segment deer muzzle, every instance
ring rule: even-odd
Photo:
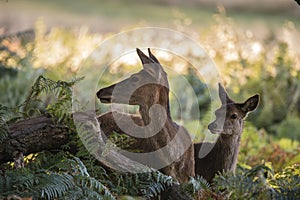
[[[224,132],[223,129],[218,128],[218,124],[215,122],[213,122],[209,124],[208,127],[208,128],[212,134],[220,134]]]
[[[104,88],[100,89],[96,94],[99,99],[101,103],[111,103],[112,101],[112,93],[114,88],[114,84],[113,86],[111,86]]]

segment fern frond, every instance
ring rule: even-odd
[[[46,94],[53,93],[57,96],[57,100],[56,102],[49,105],[48,106],[47,111],[54,116],[58,118],[58,121],[61,121],[66,118],[70,116],[71,112],[72,94],[72,86],[83,79],[85,77],[76,78],[69,82],[58,80],[60,81],[55,81],[53,80],[40,75],[32,86],[31,91],[24,102],[21,105],[22,111],[26,113],[27,110],[31,102],[35,99],[41,94],[44,93]]]
[[[81,174],[85,176],[89,176],[89,174],[86,167],[80,159],[76,157],[74,157],[74,158],[76,162],[78,167],[77,167]],[[76,166],[73,166],[73,170],[74,168]]]
[[[263,174],[268,174],[266,173],[274,174],[273,170],[271,169],[267,166],[263,164],[262,165],[258,165],[253,167],[245,172],[245,176],[251,177],[253,178],[258,175]]]
[[[52,199],[61,197],[69,190],[74,186],[73,178],[70,174],[64,173],[60,174],[51,172],[46,172],[37,175],[37,187],[34,188],[35,192],[36,193],[40,194],[40,198]]]
[[[207,181],[207,180],[202,177],[197,175],[194,179],[194,177],[191,177],[188,183],[182,185],[183,190],[189,193],[190,194],[194,194],[200,191],[201,190],[208,191],[206,190],[211,190],[211,186],[210,185]]]
[[[154,172],[147,173],[141,174],[141,176],[146,179],[143,179],[141,180],[139,186],[142,193],[145,197],[150,198],[157,196],[162,192],[166,190],[166,189],[170,187],[174,184],[178,184],[178,181],[173,178],[173,177],[165,175],[158,171],[156,171]]]
[[[0,122],[6,121],[10,118],[11,114],[11,109],[10,109],[7,107],[1,104],[0,105]]]
[[[110,199],[114,200],[115,199],[108,188],[100,181],[92,177],[90,177],[84,164],[79,158],[73,157],[72,159],[66,158],[59,160],[62,156],[50,158],[53,162],[57,157],[57,163],[53,163],[53,166],[47,167],[49,168],[40,170],[39,168],[33,167],[33,164],[27,166],[28,168],[9,170],[4,172],[4,175],[0,175],[0,199],[8,196],[14,194],[22,196],[31,196],[37,199]],[[43,164],[39,164],[39,160],[37,166],[47,166]],[[45,154],[43,159],[49,157],[49,155]],[[42,159],[37,156],[37,160]]]
[[[127,149],[131,147],[136,141],[137,140],[129,136],[124,134],[120,134],[113,131],[111,135],[108,137],[109,141],[110,141],[114,144],[121,149]],[[141,150],[139,150],[134,150],[134,152],[137,152]]]
[[[105,186],[100,182],[94,178],[92,177],[79,175],[77,176],[76,177],[76,182],[77,186],[81,188],[83,192],[83,196],[88,197],[88,199],[102,199],[115,200],[114,196],[111,193],[107,187]]]
[[[74,184],[72,176],[66,173],[59,174],[59,173],[48,171],[39,171],[35,172],[28,169],[23,169],[21,170],[13,170],[6,172],[5,176],[1,177],[0,182],[1,193],[0,197],[5,197],[12,194],[24,195],[28,195],[33,196],[37,198],[43,198],[50,199],[62,197],[64,193],[72,188]]]
[[[300,164],[296,164],[285,168],[281,171],[275,174],[269,181],[273,188],[272,193],[272,197],[275,199],[299,199],[300,197]]]
[[[74,157],[74,162],[75,160],[76,164],[74,167],[73,165],[73,170],[77,170],[81,173],[77,173],[74,177],[76,181],[76,187],[81,189],[79,190],[82,191],[82,197],[86,197],[88,199],[105,199],[112,200],[116,199],[114,197],[106,186],[99,181],[92,177],[90,177],[85,166],[79,158]],[[81,194],[77,193],[76,196],[80,195]]]
[[[213,180],[213,186],[216,191],[223,191],[227,194],[229,199],[271,199],[272,189],[267,181],[268,174],[266,173],[272,170],[268,167],[263,165],[259,165],[249,169],[245,169],[237,171],[235,175],[231,172],[227,172],[219,173]]]

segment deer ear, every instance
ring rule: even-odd
[[[150,48],[148,48],[148,53],[150,58],[155,62],[159,64],[160,64],[160,63],[156,57],[151,53]]]
[[[218,86],[219,84],[219,97],[222,103],[222,105],[225,105],[229,103],[234,103],[234,101],[230,99],[230,98],[227,93],[224,87],[219,83]]]
[[[144,70],[148,72],[150,75],[158,80],[161,78],[161,75],[163,71],[163,69],[156,58],[150,51],[148,48],[148,50],[150,57],[146,56],[142,51],[137,48],[137,52],[142,62]]]
[[[144,54],[141,50],[137,48],[136,50],[138,55],[141,60],[143,65],[146,64],[154,63],[154,61]]]
[[[154,65],[153,63],[153,68],[155,69],[157,73],[164,73],[164,70],[157,58],[153,55],[149,47],[148,49],[149,56],[155,63]]]
[[[243,112],[247,113],[252,111],[256,109],[258,105],[259,101],[259,95],[257,94],[249,98],[242,104],[241,103],[241,108]]]

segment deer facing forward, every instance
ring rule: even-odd
[[[166,174],[174,177],[181,182],[187,182],[191,176],[194,176],[194,150],[191,138],[189,134],[185,128],[175,123],[171,118],[169,100],[169,87],[167,75],[156,57],[151,52],[148,48],[149,57],[137,48],[137,53],[143,64],[143,69],[139,72],[134,74],[130,77],[120,82],[105,88],[101,89],[97,92],[97,96],[102,103],[119,103],[131,105],[138,105],[140,116],[136,116],[115,112],[106,113],[98,118],[102,130],[107,136],[113,131],[120,133],[124,133],[128,135],[138,132],[140,134],[133,136],[137,138],[135,147],[148,154],[139,154],[143,157],[139,160],[144,164],[149,165],[157,169],[161,167],[161,171]],[[131,158],[137,157],[140,155],[136,155]],[[149,154],[154,156],[147,157]]]
[[[243,103],[237,103],[232,100],[228,95],[224,88],[219,83],[219,97],[221,101],[222,105],[219,109],[215,111],[216,119],[215,121],[209,124],[208,128],[212,134],[220,134],[220,135],[215,143],[204,142],[204,143],[194,143],[195,157],[195,174],[202,176],[209,182],[211,182],[215,175],[219,172],[226,171],[230,171],[234,172],[236,167],[238,156],[241,137],[243,129],[243,121],[246,116],[248,112],[255,110],[258,105],[259,99],[259,95],[255,95],[249,98]],[[210,151],[207,155],[202,158],[201,153],[206,151]]]

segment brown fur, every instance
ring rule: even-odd
[[[187,182],[190,176],[194,176],[194,150],[190,135],[184,127],[178,125],[172,120],[169,107],[169,92],[167,74],[166,74],[158,61],[149,50],[149,57],[147,56],[137,49],[137,52],[142,61],[144,69],[128,78],[114,85],[102,89],[97,92],[97,95],[101,102],[106,103],[112,102],[133,105],[139,105],[139,110],[140,116],[135,116],[119,113],[114,113],[118,117],[124,118],[124,120],[119,120],[129,126],[132,124],[128,121],[131,117],[135,123],[141,126],[145,126],[153,124],[157,125],[164,121],[165,121],[158,133],[145,139],[137,138],[137,143],[132,146],[132,149],[138,148],[145,152],[152,152],[167,146],[172,141],[176,143],[170,149],[156,154],[154,162],[168,164],[167,166],[162,168],[161,171],[176,178],[181,182]],[[128,134],[119,128],[112,113],[107,113],[98,118],[101,123],[101,129],[105,134],[109,134],[113,131],[120,133]],[[150,109],[156,105],[160,105],[162,110]],[[169,165],[171,157],[175,157],[178,158]],[[131,132],[135,131],[133,126],[128,128]],[[146,135],[153,133],[151,131],[145,133]],[[129,100],[125,98],[129,96]],[[183,147],[189,147],[186,149]],[[181,151],[183,153],[179,155]]]
[[[245,103],[236,103],[229,98],[224,88],[219,84],[219,94],[222,104],[221,108],[220,108],[215,112],[216,116],[216,120],[209,125],[208,127],[212,133],[216,134],[220,134],[219,138],[217,139],[216,143],[194,143],[195,157],[195,173],[204,177],[207,181],[211,182],[215,175],[219,172],[226,171],[230,171],[234,172],[236,167],[240,144],[241,136],[243,129],[243,120],[247,113],[254,110],[257,106],[259,101],[259,96],[255,95],[246,100]],[[210,152],[204,157],[199,158],[199,154],[201,148],[210,150]]]

